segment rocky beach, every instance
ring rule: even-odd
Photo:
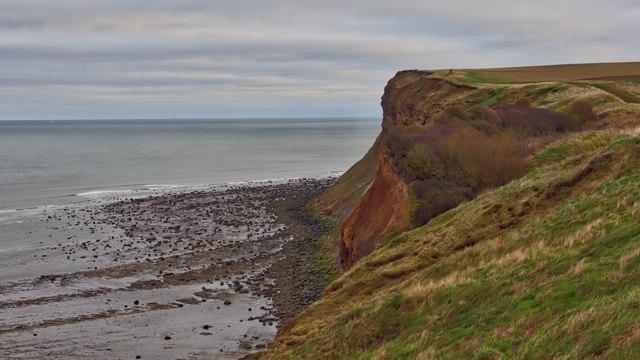
[[[324,225],[307,212],[306,202],[329,186],[335,177],[241,183],[187,190],[155,191],[139,194],[121,194],[84,203],[44,208],[26,215],[17,213],[12,220],[0,224],[6,236],[39,238],[41,246],[0,252],[3,268],[0,284],[0,357],[8,359],[74,359],[91,357],[97,359],[234,359],[264,348],[273,338],[278,328],[317,298],[325,284],[312,269],[314,254],[313,240],[323,233]]]

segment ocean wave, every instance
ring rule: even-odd
[[[294,181],[303,179],[308,178],[321,179],[341,176],[345,171],[330,171],[328,172],[316,173],[310,174],[303,176],[281,177],[277,177],[260,179],[246,180],[230,181],[223,183],[226,185],[231,185],[235,186],[240,185],[259,185],[267,183],[271,183],[280,184],[285,183],[289,181]]]
[[[174,190],[188,189],[189,190],[194,189],[194,190],[198,189],[209,188],[216,185],[214,184],[150,184],[145,186],[146,190],[151,190],[155,191],[159,190],[163,190],[167,191]]]
[[[307,178],[320,178],[337,177],[344,173],[343,171],[331,171],[327,172],[311,174],[305,176],[285,177],[278,177],[258,179],[252,179],[214,183],[182,184],[153,184],[137,185],[136,188],[122,189],[105,189],[88,191],[75,194],[75,196],[96,200],[111,199],[127,196],[131,196],[140,197],[156,195],[164,193],[188,192],[190,191],[222,189],[229,186],[252,186],[270,183],[278,184]]]
[[[137,190],[129,189],[121,189],[117,190],[96,190],[84,192],[76,194],[75,195],[77,196],[91,198],[99,198],[107,196],[114,196],[128,194],[133,193]]]
[[[20,222],[24,219],[47,211],[55,207],[55,205],[44,205],[40,206],[18,209],[0,210],[0,224],[11,222]]]

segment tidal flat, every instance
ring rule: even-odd
[[[313,256],[312,240],[323,232],[322,224],[306,212],[306,201],[330,186],[335,177],[243,183],[206,188],[139,195],[126,194],[90,202],[45,208],[4,218],[0,225],[4,238],[28,238],[36,246],[9,247],[0,252],[2,268],[0,280],[0,357],[8,359],[73,359],[90,357],[96,359],[208,359],[212,358],[235,359],[264,348],[274,337],[278,328],[319,296],[324,283],[314,277],[309,258]]]

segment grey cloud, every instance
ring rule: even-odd
[[[499,0],[491,1],[323,1],[261,1],[149,0],[143,1],[105,0],[5,0],[0,5],[0,118],[107,117],[131,113],[132,117],[227,116],[292,115],[307,116],[357,112],[362,115],[378,114],[380,93],[387,79],[399,69],[523,65],[542,63],[637,60],[640,50],[640,5],[633,1],[551,1],[527,2]]]

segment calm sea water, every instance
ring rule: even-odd
[[[32,121],[0,122],[0,211],[81,201],[81,196],[95,192],[144,188],[148,186],[206,184],[288,177],[314,176],[344,171],[362,156],[371,145],[380,128],[380,119],[330,118],[326,119],[176,120],[66,121]]]

